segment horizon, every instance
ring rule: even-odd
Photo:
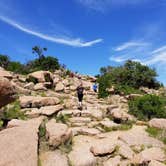
[[[32,47],[36,45],[49,48],[45,55],[57,57],[61,64],[65,64],[71,71],[77,71],[81,74],[95,75],[99,73],[99,68],[106,66],[118,66],[123,64],[127,59],[140,62],[152,68],[155,68],[159,76],[156,78],[166,86],[166,80],[165,76],[166,70],[166,32],[164,28],[166,25],[166,20],[164,19],[166,15],[166,3],[162,0],[157,1],[153,0],[73,0],[66,2],[65,0],[61,0],[61,2],[48,0],[47,2],[36,0],[35,2],[31,0],[15,0],[15,3],[11,0],[1,0],[0,5],[0,28],[1,32],[0,37],[0,43],[1,47],[0,54],[8,55],[12,60],[24,63],[37,57],[32,54]]]

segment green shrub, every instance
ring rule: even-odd
[[[108,93],[107,88],[110,88],[111,87],[110,80],[111,79],[109,74],[107,74],[98,78],[99,88],[99,93],[98,94],[99,98],[103,98],[108,96],[109,95],[109,91]]]
[[[40,125],[39,130],[39,137],[44,137],[46,134],[46,129],[45,125]]]
[[[48,56],[47,57],[43,57],[39,59],[36,59],[32,61],[29,61],[26,65],[27,70],[30,72],[32,72],[40,70],[45,70],[54,71],[60,68],[60,65],[58,59],[54,57]]]
[[[22,74],[26,74],[26,71],[24,69],[24,65],[23,65],[19,62],[10,62],[7,67],[6,69],[13,72]]]
[[[3,114],[1,115],[1,119],[5,120],[18,119],[22,119],[22,120],[26,119],[26,117],[24,113],[25,112],[21,112],[20,103],[17,101],[13,103],[12,104],[5,107],[4,110]]]
[[[160,129],[152,127],[148,127],[146,130],[146,132],[148,132],[150,136],[151,136],[160,140],[165,144],[166,144],[166,130],[164,129]]]
[[[61,122],[66,124],[69,120],[70,117],[71,119],[71,115],[65,115],[61,114],[55,118],[57,119],[56,120],[57,122]]]
[[[158,118],[166,118],[166,113],[165,104],[163,98],[159,97],[160,96],[150,95],[143,95],[145,96],[135,98],[135,99],[129,101],[129,112],[135,116],[140,120],[150,120],[150,119],[155,117]]]
[[[150,68],[147,66],[141,64],[141,63],[128,60],[123,66],[113,67],[110,66],[101,68],[100,71],[101,73],[98,79],[99,87],[99,97],[107,97],[109,94],[107,90],[109,88],[113,86],[116,88],[116,93],[119,93],[124,92],[126,94],[134,93],[136,92],[141,93],[136,90],[143,86],[144,87],[145,87],[157,89],[162,86],[161,85],[156,79],[157,74],[155,70]]]
[[[34,82],[32,83],[37,84],[38,83],[38,79],[34,77],[30,76],[25,80],[28,82]]]
[[[125,85],[117,85],[113,86],[115,87],[115,94],[125,94],[123,95],[136,94],[134,93],[138,94],[141,94],[142,92],[138,89]]]
[[[6,55],[0,55],[0,65],[1,67],[6,68],[10,62],[10,60],[8,56]]]

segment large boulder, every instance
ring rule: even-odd
[[[91,147],[95,140],[95,138],[93,137],[87,136],[83,136],[79,135],[79,136],[74,137],[73,142],[72,151],[69,153],[68,158],[69,156],[69,160],[71,164],[71,165],[76,166],[96,166],[97,164],[97,158],[95,157],[94,156],[90,151],[90,147]]]
[[[121,164],[121,157],[120,156],[116,156],[114,157],[109,159],[102,164],[105,166],[117,166]]]
[[[18,94],[20,94],[29,95],[31,92],[31,90],[23,88],[23,87],[12,81],[11,82],[11,83],[15,88]]]
[[[12,86],[8,79],[4,78],[5,77],[0,77],[0,107],[4,106],[9,103],[14,101],[16,98],[16,91],[14,86]]]
[[[55,90],[56,92],[60,92],[64,91],[64,84],[61,82],[60,82],[56,84]]]
[[[61,105],[56,105],[54,106],[48,106],[42,107],[38,110],[40,111],[42,115],[46,115],[49,116],[59,112],[59,111],[63,109],[63,106]]]
[[[63,143],[64,143],[71,138],[72,134],[71,128],[70,130],[67,125],[60,123],[55,123],[57,122],[53,119],[49,121],[46,125],[46,131],[47,135],[46,133],[48,140],[49,138],[49,145],[52,146],[56,147]]]
[[[24,85],[25,90],[26,89],[33,90],[34,86],[34,83],[32,82],[30,82]]]
[[[15,120],[12,125],[11,128],[8,128],[0,132],[0,165],[3,166],[37,166],[38,158],[38,129],[41,123],[42,119],[43,118],[40,118],[36,119],[27,121],[23,121]]]
[[[45,106],[56,105],[60,103],[60,100],[58,98],[54,97],[49,97],[33,96],[22,96],[19,98],[20,104],[20,106],[23,108],[41,108],[39,107]]]
[[[81,135],[85,135],[92,136],[99,134],[101,132],[99,130],[95,128],[81,127],[74,127],[72,128],[71,128],[74,136],[75,135],[79,135],[77,134]]]
[[[149,126],[152,127],[158,128],[161,129],[166,129],[166,119],[159,119],[155,118],[149,121]]]
[[[156,160],[152,160],[149,164],[148,166],[165,166],[165,164],[157,161]]]
[[[27,117],[31,118],[35,118],[38,117],[42,115],[49,116],[53,115],[57,113],[64,108],[63,107],[62,105],[56,105],[54,106],[49,106],[41,107],[40,109],[36,108],[29,108],[21,109],[22,112],[26,112],[25,115],[26,113]]]
[[[43,152],[40,156],[41,165],[44,166],[68,166],[68,161],[67,156],[60,151],[61,150],[55,150],[57,151],[53,151]]]
[[[129,114],[122,109],[118,108],[113,109],[110,113],[110,115],[114,118],[112,119],[124,121],[130,120],[134,120],[134,118]]]
[[[150,137],[146,131],[145,131],[147,127],[145,126],[133,126],[133,128],[125,132],[120,135],[119,134],[119,139],[123,141],[124,142],[125,142],[130,146],[139,146],[144,145],[146,147],[152,146],[155,147],[164,147],[164,144],[160,141],[154,138]]]
[[[45,83],[37,83],[34,87],[33,89],[36,91],[40,90],[44,91],[47,90],[47,89],[44,84]]]
[[[113,153],[115,151],[117,144],[115,140],[115,142],[109,139],[102,139],[100,140],[96,141],[98,142],[93,142],[95,143],[91,146],[90,150],[95,156],[102,155],[107,155]]]
[[[30,81],[34,82],[35,83],[40,83],[49,82],[53,82],[53,77],[51,73],[52,72],[46,71],[38,71],[31,73],[27,76],[27,80]]]
[[[7,71],[0,67],[0,77],[4,77],[10,79],[14,78],[13,77],[11,73]]]
[[[141,164],[148,163],[153,160],[160,161],[162,162],[166,160],[166,155],[164,151],[165,150],[159,149],[161,148],[151,147],[153,148],[146,149],[140,153],[138,154],[134,157],[132,162],[134,163],[132,164]]]

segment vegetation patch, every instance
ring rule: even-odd
[[[0,55],[0,66],[7,70],[11,71],[15,73],[23,74],[27,74],[36,71],[41,70],[45,70],[54,71],[58,69],[60,69],[61,65],[59,63],[58,59],[52,56],[46,56],[45,57],[44,52],[47,51],[47,48],[42,48],[39,46],[34,46],[32,49],[33,53],[38,56],[37,58],[31,61],[29,61],[25,64],[21,64],[20,62],[12,61],[10,59],[7,55]],[[29,80],[31,83],[31,81],[35,83],[37,81],[35,80]]]
[[[147,133],[148,131],[149,135],[150,136],[151,136],[160,140],[165,144],[166,144],[166,130],[164,129],[160,129],[152,127],[148,127],[146,130]]]
[[[140,120],[149,120],[153,118],[166,118],[166,112],[165,103],[163,99],[163,98],[160,97],[155,95],[143,95],[145,96],[135,98],[135,99],[129,101],[129,113],[133,114],[135,116]]]
[[[41,124],[39,128],[39,134],[38,132],[39,142],[39,146],[38,144],[39,148],[39,152],[42,151],[48,151],[49,149],[49,144],[46,138],[46,124],[48,120],[46,117]]]
[[[63,143],[58,147],[62,152],[67,153],[68,153],[72,151],[72,138],[71,138],[68,140],[64,143]]]
[[[110,66],[106,67],[102,67],[100,70],[100,74],[101,73],[98,78],[99,88],[99,97],[102,98],[106,97],[110,94],[109,93],[108,89],[112,87],[112,85],[115,89],[114,93],[121,94],[121,93],[125,94],[138,93],[142,93],[138,89],[143,86],[144,87],[157,89],[162,86],[156,79],[157,74],[155,70],[150,68],[147,66],[141,64],[141,63],[128,60],[123,66],[115,67]]]
[[[11,120],[12,119],[20,119],[25,120],[26,118],[26,114],[25,116],[24,112],[21,112],[21,109],[19,101],[17,101],[13,103],[4,107],[3,112],[1,116],[1,119]]]
[[[59,122],[66,124],[69,122],[69,118],[71,118],[71,115],[65,115],[67,114],[62,115],[64,114],[60,114],[56,117],[56,121]]]
[[[112,127],[108,127],[101,125],[99,126],[106,132],[121,130],[123,131],[124,130],[128,130],[132,128],[133,124],[134,123],[129,121],[127,122],[123,122],[118,126]]]

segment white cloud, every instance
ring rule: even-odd
[[[132,42],[127,42],[120,45],[115,48],[114,51],[121,51],[135,47],[140,47],[149,45],[149,43],[141,42],[136,42],[132,41],[134,42],[130,41]]]
[[[129,5],[136,5],[152,1],[150,0],[76,0],[74,1],[78,2],[84,6],[93,10],[94,10],[98,11],[103,12],[108,9],[111,8],[115,7],[119,7]]]
[[[19,24],[16,22],[3,16],[0,16],[0,20],[8,24],[17,29],[26,33],[40,38],[45,40],[57,43],[66,45],[76,47],[89,47],[95,44],[99,43],[103,41],[103,39],[97,39],[92,41],[86,42],[80,39],[81,38],[74,39],[66,37],[65,38],[63,37],[64,38],[55,37],[45,34],[35,31],[32,30],[27,28],[24,26],[20,24]]]
[[[150,59],[145,62],[145,63],[149,65],[158,64],[162,64],[166,63],[166,45],[163,46],[156,49],[151,52],[152,56]]]
[[[111,61],[113,61],[119,63],[126,61],[127,59],[123,57],[117,56],[113,56],[108,59]]]
[[[152,51],[152,54],[160,53],[161,52],[166,51],[166,45],[164,46],[163,46]]]

